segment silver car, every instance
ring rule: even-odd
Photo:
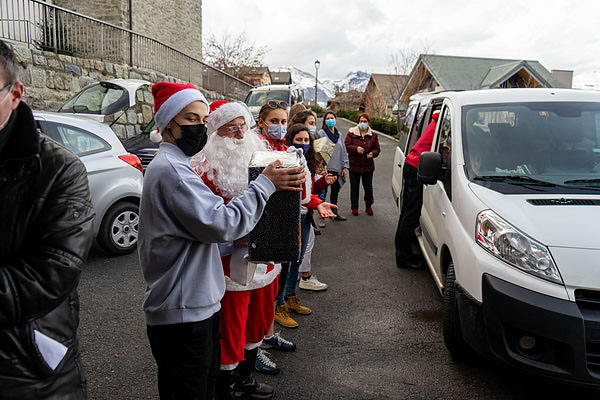
[[[137,245],[139,216],[139,202],[141,197],[143,177],[141,163],[136,156],[127,152],[115,134],[107,125],[88,118],[48,112],[35,111],[34,116],[39,128],[43,133],[62,144],[80,157],[87,170],[92,201],[95,211],[94,229],[98,245],[109,254],[124,254],[133,251]]]

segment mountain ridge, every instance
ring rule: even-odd
[[[354,71],[347,74],[344,78],[335,80],[319,80],[317,87],[317,100],[319,105],[326,106],[327,100],[335,97],[336,92],[345,92],[352,90],[364,91],[371,75],[364,71]],[[301,70],[292,66],[282,66],[270,68],[273,72],[290,72],[292,77],[292,82],[304,89],[304,95],[306,99],[314,99],[315,83],[315,75]]]

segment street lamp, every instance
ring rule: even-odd
[[[317,88],[318,82],[318,70],[320,66],[320,61],[316,59],[315,64],[314,62],[316,72],[315,77],[315,90],[314,101],[316,107],[317,105],[317,94],[318,86]]]

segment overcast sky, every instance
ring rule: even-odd
[[[390,73],[390,55],[401,49],[411,48],[417,51],[428,49],[435,54],[446,55],[524,59],[538,60],[548,69],[561,69],[574,70],[576,79],[592,79],[600,75],[600,2],[594,0],[572,1],[540,0],[494,0],[478,1],[456,0],[394,0],[306,0],[302,1],[268,0],[203,0],[203,35],[214,33],[218,38],[226,31],[236,35],[244,31],[249,41],[271,48],[264,60],[269,67],[292,65],[314,74],[314,60],[320,60],[319,79],[341,79],[349,72],[359,70],[375,73]]]

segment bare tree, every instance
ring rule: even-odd
[[[226,31],[222,37],[218,38],[212,33],[207,37],[203,43],[203,57],[205,62],[214,67],[222,70],[241,79],[247,80],[249,74],[255,73],[256,69],[263,66],[263,57],[271,50],[266,46],[258,46],[253,42],[249,42],[246,37],[245,33],[234,35]]]
[[[390,55],[390,62],[389,67],[391,71],[391,74],[396,76],[390,88],[391,93],[389,93],[394,99],[398,100],[406,88],[409,76],[421,54],[429,54],[429,46],[423,45],[420,51],[410,48],[398,49],[397,52]]]

